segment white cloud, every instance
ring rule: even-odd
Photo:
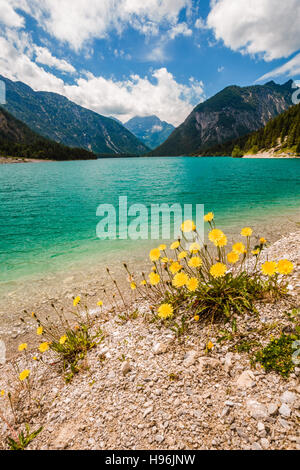
[[[181,35],[186,36],[191,36],[193,33],[191,29],[189,28],[185,22],[181,22],[183,23],[179,23],[172,27],[172,28],[169,33],[169,36],[172,40]]]
[[[40,62],[71,72],[71,65],[52,56],[46,48],[39,48],[31,43],[31,37],[25,32],[8,31],[5,38],[0,36],[0,73],[10,79],[23,81],[36,90],[50,91],[60,93],[80,105],[104,115],[117,117],[125,122],[136,115],[145,116],[154,114],[162,119],[177,125],[184,120],[198,102],[203,100],[204,96],[203,83],[192,78],[187,85],[178,83],[173,75],[163,67],[153,71],[150,77],[142,77],[138,75],[132,75],[128,80],[118,81],[112,78],[97,77],[88,72],[83,72],[73,85],[69,85],[53,74],[45,70],[34,61],[38,52]]]
[[[48,49],[44,47],[40,47],[36,46],[35,49],[36,58],[36,62],[56,69],[63,72],[72,73],[70,74],[76,73],[76,71],[74,67],[65,60],[54,57]]]
[[[260,54],[266,61],[289,56],[300,49],[300,37],[299,33],[300,15],[300,0],[212,0],[211,10],[207,19],[208,26],[213,29],[216,39],[223,40],[225,45],[235,51],[239,51],[245,54]]]
[[[300,75],[300,54],[297,54],[296,56],[287,62],[283,65],[269,72],[258,79],[257,82],[266,80],[280,76],[288,76],[293,77],[297,75]]]
[[[163,43],[156,46],[146,54],[144,58],[141,60],[148,62],[157,62],[161,63],[165,62],[169,60],[165,48],[166,43]]]
[[[174,27],[178,22],[179,15],[183,8],[191,8],[192,0],[100,0],[88,0],[88,6],[86,0],[63,0],[22,0],[7,0],[11,6],[26,2],[26,11],[30,13],[46,31],[59,40],[67,43],[75,50],[80,50],[86,42],[98,38],[105,38],[112,29],[120,33],[127,27],[131,26],[145,35],[158,34],[161,26],[169,29]]]
[[[62,92],[63,88],[64,82],[52,74],[47,72],[33,60],[35,53],[35,46],[32,44],[30,36],[24,32],[17,32],[14,30],[5,30],[5,36],[0,36],[0,74],[12,80],[18,80],[23,81],[31,86],[36,90],[43,88],[45,90],[49,91]]]
[[[195,28],[198,29],[206,29],[207,27],[207,26],[204,20],[201,17],[197,19],[195,23]]]
[[[219,72],[217,73],[222,73],[225,69],[225,67],[223,66],[219,66],[217,70]]]
[[[17,13],[16,12],[14,8],[17,6],[14,1],[10,0],[0,0],[0,24],[10,27],[13,27],[20,28],[24,26],[25,22],[24,18]]]
[[[179,84],[171,73],[165,68],[154,70],[150,78],[137,75],[132,75],[127,81],[116,81],[112,79],[106,79],[102,77],[96,77],[89,73],[86,78],[80,78],[74,86],[65,86],[65,93],[70,99],[83,106],[105,115],[116,117],[124,122],[137,115],[142,116],[157,115],[161,120],[165,120],[175,125],[179,125],[187,116],[196,104],[204,99],[203,83],[191,78],[188,85]]]

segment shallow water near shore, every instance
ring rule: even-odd
[[[261,234],[274,239],[287,232],[299,228],[300,160],[249,160],[225,158],[181,158],[154,158],[108,159],[95,161],[18,165],[1,165],[0,170],[0,291],[1,295],[13,293],[19,295],[23,286],[30,286],[36,291],[41,290],[41,284],[63,283],[67,279],[84,280],[107,265],[113,266],[117,272],[124,260],[142,268],[147,249],[156,245],[158,241],[103,241],[96,238],[96,228],[99,218],[95,215],[99,204],[113,204],[117,209],[119,196],[128,196],[128,206],[136,203],[143,204],[150,208],[151,204],[205,204],[205,211],[214,211],[218,225],[229,233],[238,233],[238,227],[250,224],[260,228]]]

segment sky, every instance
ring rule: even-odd
[[[281,83],[291,79],[300,79],[300,0],[67,0],[0,0],[0,74],[12,80],[25,82],[35,90],[51,91],[64,95],[76,103],[106,116],[113,116],[124,122],[137,115],[142,116],[154,115],[176,126],[183,122],[196,105],[231,84],[242,86],[264,83],[271,80]]]

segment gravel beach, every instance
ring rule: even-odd
[[[32,365],[32,372],[35,378],[32,388],[32,400],[39,404],[33,413],[28,411],[28,421],[33,430],[43,425],[43,432],[29,445],[31,449],[191,449],[244,449],[248,450],[277,449],[300,449],[299,419],[300,415],[300,368],[296,367],[288,380],[272,372],[267,374],[258,363],[252,367],[249,352],[237,352],[232,342],[216,342],[224,325],[216,325],[210,330],[209,324],[197,323],[185,338],[175,338],[174,332],[150,323],[148,318],[149,310],[148,305],[138,304],[138,317],[125,322],[104,312],[98,321],[105,335],[104,343],[88,354],[84,368],[68,386],[54,367],[38,364]],[[238,320],[238,332],[249,341],[267,344],[271,336],[290,329],[291,325],[287,312],[300,305],[300,230],[281,238],[264,252],[265,259],[289,258],[294,264],[295,269],[289,281],[289,296],[275,304],[258,304],[259,317],[250,314]],[[0,368],[0,389],[9,390],[13,385],[13,375],[9,360]],[[0,421],[0,447],[5,447],[5,438],[8,432],[7,424]],[[0,402],[0,407],[8,420],[12,419],[9,408]],[[215,345],[209,355],[204,354],[208,338]],[[20,357],[20,368],[26,365]]]

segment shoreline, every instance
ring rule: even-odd
[[[0,155],[0,164],[10,164],[29,163],[38,163],[55,162],[55,160],[41,159],[26,158],[16,157],[1,157]]]
[[[109,262],[109,255],[105,262],[91,265],[83,265],[73,270],[44,274],[40,279],[36,276],[24,280],[11,281],[8,290],[3,289],[0,306],[0,338],[10,338],[8,352],[12,350],[21,337],[26,339],[28,332],[19,319],[24,311],[40,313],[45,316],[53,314],[52,304],[54,303],[60,308],[69,308],[73,298],[79,295],[86,298],[88,303],[95,306],[99,300],[103,300],[103,293],[104,289],[111,295],[113,285],[106,272],[107,265],[123,291],[130,295],[127,276],[123,266],[123,262],[127,263],[131,270],[134,270],[137,275],[148,271],[150,264],[148,257],[148,248],[144,247],[133,258],[130,252],[120,255],[119,253]],[[267,227],[261,224],[251,224],[257,236],[264,236],[270,242],[271,246],[279,240],[299,231],[299,221],[295,220],[284,220],[280,217],[268,221]],[[236,238],[239,233],[234,227],[231,232],[225,230],[231,244]],[[155,247],[155,241],[149,245],[149,249]]]
[[[298,427],[300,396],[300,368],[296,367],[287,380],[274,372],[267,373],[259,364],[251,364],[251,351],[233,348],[234,341],[227,339],[219,343],[217,339],[225,330],[231,333],[231,326],[212,324],[209,320],[195,324],[183,341],[176,337],[173,330],[149,321],[149,305],[140,302],[134,305],[138,314],[127,321],[120,321],[117,315],[105,310],[100,314],[89,306],[90,314],[98,314],[97,324],[105,334],[104,341],[87,355],[84,368],[75,376],[71,384],[66,385],[56,367],[50,367],[52,356],[48,357],[47,362],[32,364],[32,373],[38,378],[31,386],[31,394],[39,405],[39,411],[27,417],[33,431],[43,425],[43,430],[27,449],[36,450],[138,450],[300,450]],[[287,314],[300,300],[300,230],[279,239],[266,250],[263,258],[277,259],[288,258],[294,263],[295,271],[289,279],[289,296],[274,303],[258,302],[258,316],[250,312],[237,318],[238,335],[245,341],[260,342],[262,347],[269,344],[271,334],[277,336],[284,330],[289,332],[292,325]],[[14,376],[9,360],[0,370],[0,389],[8,390]],[[5,426],[0,427],[0,448],[4,448],[8,430]],[[22,371],[28,363],[24,354],[14,354]],[[36,335],[31,326],[32,337],[27,337],[31,353],[35,353],[32,341]],[[204,349],[209,338],[214,348],[207,354]],[[12,418],[8,406],[4,411],[8,420]]]

